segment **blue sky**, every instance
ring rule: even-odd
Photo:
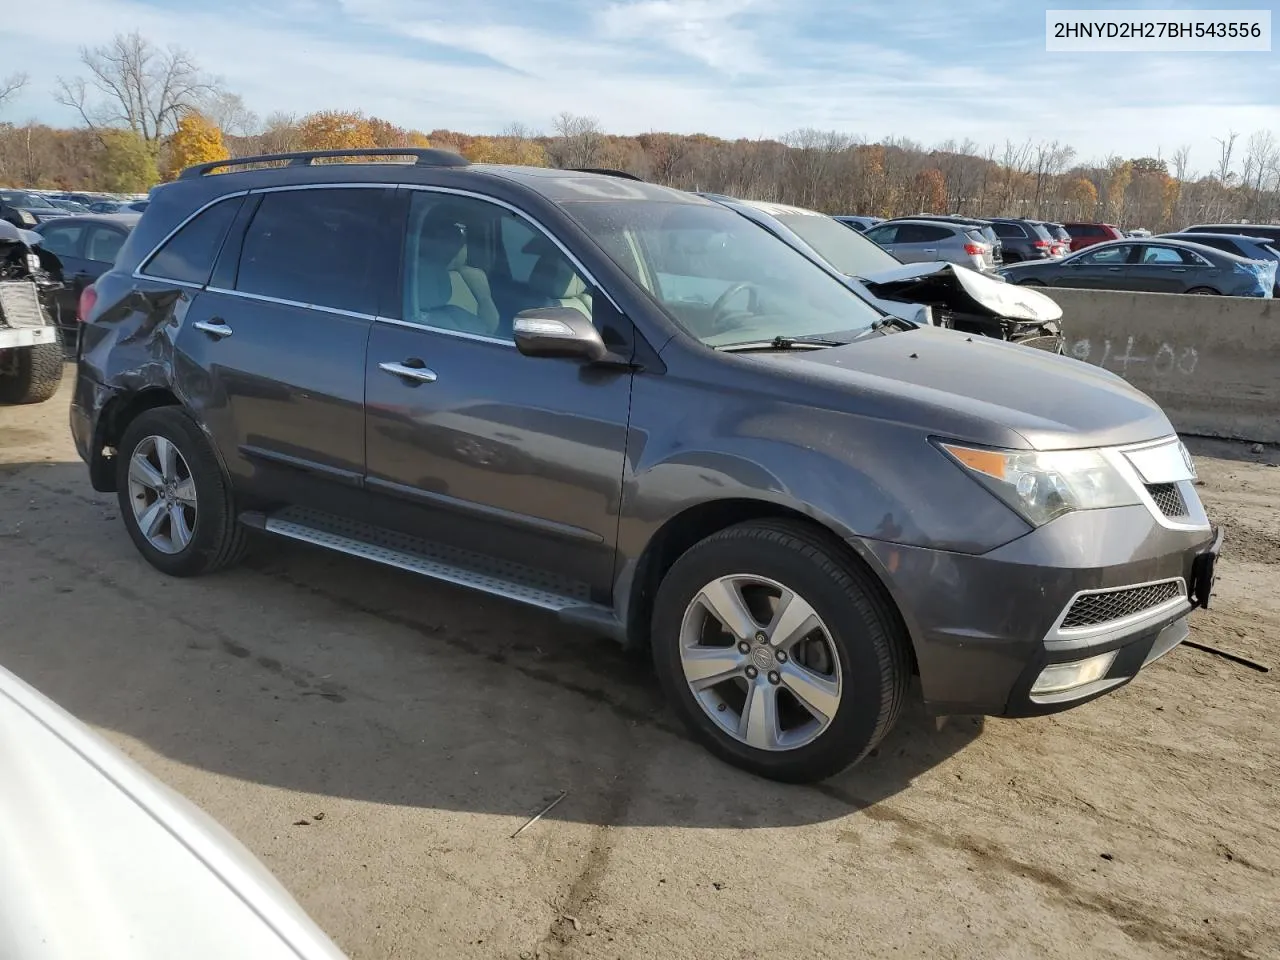
[[[1214,137],[1269,128],[1280,134],[1279,54],[1053,54],[1045,52],[1045,8],[1187,7],[1237,9],[1250,3],[1041,2],[1016,0],[363,0],[57,0],[46,19],[33,12],[7,18],[0,39],[0,75],[21,69],[32,76],[28,88],[4,109],[3,120],[71,124],[76,119],[50,95],[57,76],[78,73],[77,48],[135,28],[158,43],[182,45],[262,116],[276,110],[361,109],[406,126],[495,133],[514,120],[545,132],[559,110],[592,115],[613,132],[636,133],[657,129],[747,137],[776,136],[800,127],[835,129],[875,140],[896,135],[931,145],[950,139],[992,144],[1029,138],[1068,141],[1083,159],[1146,155],[1191,144],[1193,168],[1207,170],[1216,156]]]

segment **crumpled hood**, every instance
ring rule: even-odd
[[[854,394],[859,412],[913,424],[933,434],[994,445],[1025,446],[1037,449],[1065,449],[1134,443],[1171,435],[1175,431],[1158,404],[1113,373],[1074,359],[997,340],[925,326],[912,331],[889,334],[840,347],[748,355],[767,363],[789,366],[807,380]]]
[[[1012,319],[1041,322],[1058,320],[1063,316],[1060,306],[1045,294],[992,277],[959,265],[946,262],[911,263],[860,277],[875,295],[914,300],[913,293],[922,295],[923,291],[912,290],[923,282],[934,283],[953,281],[969,300],[968,309]]]

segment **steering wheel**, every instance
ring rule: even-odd
[[[729,326],[728,321],[732,315],[726,307],[731,299],[744,291],[750,291],[747,307],[747,311],[755,311],[758,304],[759,287],[754,283],[747,281],[734,283],[719,296],[711,307],[711,323],[714,329],[721,330]]]

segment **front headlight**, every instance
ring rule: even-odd
[[[1095,450],[1050,451],[1046,452],[979,448],[939,441],[938,446],[965,470],[1034,526],[1040,526],[1068,512],[1141,503],[1136,491],[1100,452]]]

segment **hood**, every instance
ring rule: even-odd
[[[22,243],[29,247],[37,247],[43,243],[43,236],[39,233],[14,226],[6,221],[0,220],[0,243]]]
[[[1175,433],[1168,419],[1156,403],[1113,373],[1079,360],[1002,341],[930,327],[886,335],[839,347],[778,353],[750,354],[762,362],[789,367],[809,381],[858,395],[869,415],[910,423],[935,434],[982,443],[1047,450],[1127,444],[1160,438]]]
[[[1061,307],[1048,296],[1030,289],[1009,284],[1002,278],[991,277],[962,266],[945,262],[905,264],[862,277],[863,282],[878,296],[912,302],[928,301],[941,298],[947,306],[960,311],[1034,322],[1056,321],[1062,317]]]

